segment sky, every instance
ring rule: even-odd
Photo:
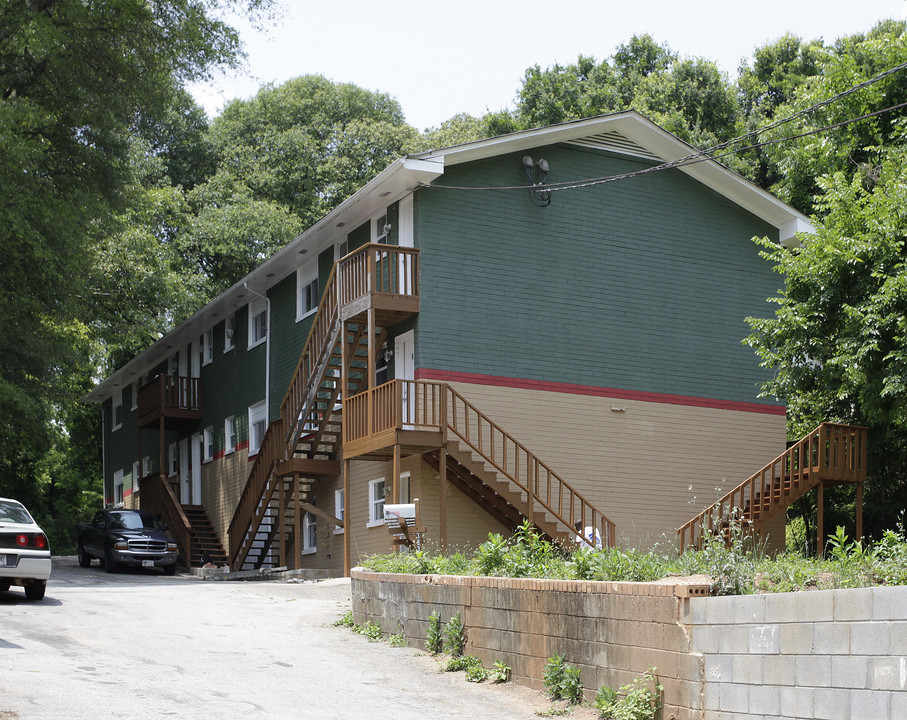
[[[907,17],[907,0],[762,0],[758,2],[734,0],[571,0],[549,1],[443,0],[283,0],[281,19],[258,32],[244,18],[230,18],[239,30],[249,58],[245,72],[218,76],[210,83],[191,87],[194,97],[213,118],[233,98],[251,98],[264,83],[278,84],[303,74],[316,74],[394,96],[400,104],[409,123],[420,130],[436,126],[462,111],[475,115],[512,107],[525,69],[536,64],[543,68],[573,63],[579,54],[605,59],[635,34],[649,33],[658,43],[665,43],[683,57],[703,57],[713,61],[733,78],[741,60],[751,58],[754,49],[789,32],[808,40],[823,38],[828,44],[843,35],[867,31],[881,19]]]

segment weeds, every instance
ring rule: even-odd
[[[444,643],[444,650],[449,654],[454,657],[462,656],[466,643],[466,637],[459,611],[445,624],[444,631],[445,638]]]
[[[331,625],[335,627],[344,627],[351,628],[355,625],[352,610],[349,610]]]
[[[579,704],[582,700],[583,689],[580,679],[580,669],[565,662],[564,655],[556,655],[549,658],[544,669],[543,684],[546,691],[552,700],[564,699],[571,705]]]
[[[600,688],[593,704],[599,711],[599,717],[610,720],[654,720],[662,705],[662,699],[663,688],[655,676],[656,668],[650,667],[642,677],[637,678],[617,691],[607,687]]]
[[[501,683],[509,681],[512,669],[502,661],[499,660],[494,662],[488,673],[488,678],[494,683]]]
[[[443,649],[443,644],[440,615],[436,611],[431,614],[426,631],[426,650],[432,655],[437,655],[441,653]]]
[[[383,638],[383,633],[380,625],[373,622],[369,622],[361,628],[361,634],[365,636],[370,642],[380,642]]]

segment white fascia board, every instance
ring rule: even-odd
[[[398,159],[358,191],[231,287],[117,371],[106,378],[82,399],[88,402],[103,402],[118,389],[130,384],[137,377],[165,360],[192,341],[196,341],[202,332],[247,303],[250,297],[245,285],[262,294],[321,252],[339,236],[347,234],[380,210],[398,200],[422,183],[428,184],[444,173],[444,157],[424,159],[408,157]],[[299,252],[304,249],[308,250],[304,255]]]

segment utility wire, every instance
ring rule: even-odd
[[[742,152],[809,136],[857,122],[905,107],[907,102],[802,133],[748,145],[716,155],[712,154],[717,151],[758,136],[763,133],[794,121],[907,68],[906,61],[846,90],[836,94],[809,107],[766,126],[691,154],[647,168],[632,172],[583,180],[563,181],[545,184],[545,189],[552,191],[575,189],[622,180],[658,171],[680,167],[729,156]],[[526,185],[512,186],[492,186],[484,187],[420,184],[420,187],[439,189],[464,190],[526,190]]]

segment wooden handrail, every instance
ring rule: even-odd
[[[592,527],[607,548],[616,545],[615,524],[526,447],[480,411],[448,384],[428,381],[395,380],[350,398],[347,402],[344,420],[344,442],[354,441],[394,428],[409,428],[419,430],[441,429],[455,435],[524,492],[529,499],[530,517],[536,504],[556,518],[570,534],[582,539],[585,527]],[[581,532],[576,532],[574,524],[580,522]]]
[[[823,423],[743,482],[731,490],[677,530],[681,552],[687,547],[702,547],[704,537],[714,534],[731,521],[754,523],[763,516],[768,517],[790,504],[790,492],[795,488],[804,492],[821,481],[860,483],[866,479],[866,428],[834,423]],[[785,488],[788,492],[786,503]]]
[[[149,485],[154,497],[158,502],[158,507],[161,517],[177,544],[180,554],[184,559],[187,568],[191,566],[191,525],[169,482],[161,474],[153,474],[142,479],[142,490]]]

